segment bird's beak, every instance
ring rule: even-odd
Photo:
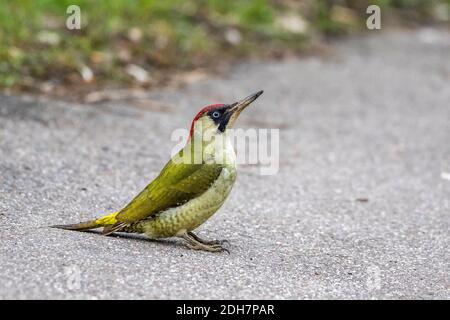
[[[231,114],[230,119],[228,124],[229,126],[233,125],[233,124],[239,115],[243,110],[260,96],[263,92],[263,90],[262,90],[250,95],[243,99],[238,102],[234,103],[229,106],[228,112]]]

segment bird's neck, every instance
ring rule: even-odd
[[[183,154],[190,154],[193,163],[198,163],[199,159],[202,159],[202,163],[217,163],[226,165],[235,166],[236,158],[235,152],[229,135],[225,132],[223,133],[216,132],[212,133],[200,135],[193,134],[186,145],[183,150]]]

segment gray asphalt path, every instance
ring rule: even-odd
[[[276,63],[251,63],[238,66],[226,77],[199,80],[183,89],[152,92],[149,96],[157,104],[144,101],[139,106],[120,103],[97,105],[77,105],[22,97],[0,96],[0,298],[263,298],[414,298],[425,299],[450,298],[449,262],[450,164],[450,32],[427,29],[417,31],[374,34],[368,38],[350,40],[336,45],[334,51],[326,57],[313,57]],[[151,180],[165,163],[174,144],[170,139],[172,129],[189,126],[190,119],[201,106],[216,102],[230,102],[262,88],[266,93],[239,119],[238,126],[246,128],[280,128],[280,172],[275,176],[261,176],[255,167],[241,166],[234,190],[223,208],[198,231],[201,236],[231,240],[231,254],[214,254],[187,250],[179,240],[150,241],[140,236],[103,237],[95,233],[81,233],[46,228],[48,224],[78,222],[118,209]]]

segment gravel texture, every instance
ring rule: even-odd
[[[0,95],[0,298],[165,299],[231,299],[235,298],[278,299],[340,298],[361,299],[449,299],[450,129],[450,32],[431,29],[375,33],[366,38],[354,38],[333,46],[333,51],[324,57],[311,57],[271,63],[254,62],[237,66],[225,77],[200,80],[180,90],[165,90],[148,93],[153,102],[145,100],[140,105],[120,103],[78,105],[27,97]],[[242,115],[237,125],[244,128],[280,128],[280,169],[277,175],[262,176],[256,166],[241,166],[233,193],[220,211],[198,230],[201,236],[230,240],[231,254],[190,251],[177,239],[150,241],[139,235],[100,236],[97,232],[75,232],[47,228],[48,224],[77,222],[117,210],[154,178],[168,159],[175,143],[169,138],[174,129],[188,126],[192,117],[201,106],[219,102],[231,102],[259,89],[265,89],[264,95]]]

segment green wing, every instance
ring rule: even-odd
[[[150,217],[164,210],[181,205],[198,196],[205,192],[214,182],[219,176],[223,166],[219,164],[185,164],[170,160],[162,170],[158,177],[154,180],[143,190],[125,207],[121,210],[116,217],[117,221],[128,224]]]

